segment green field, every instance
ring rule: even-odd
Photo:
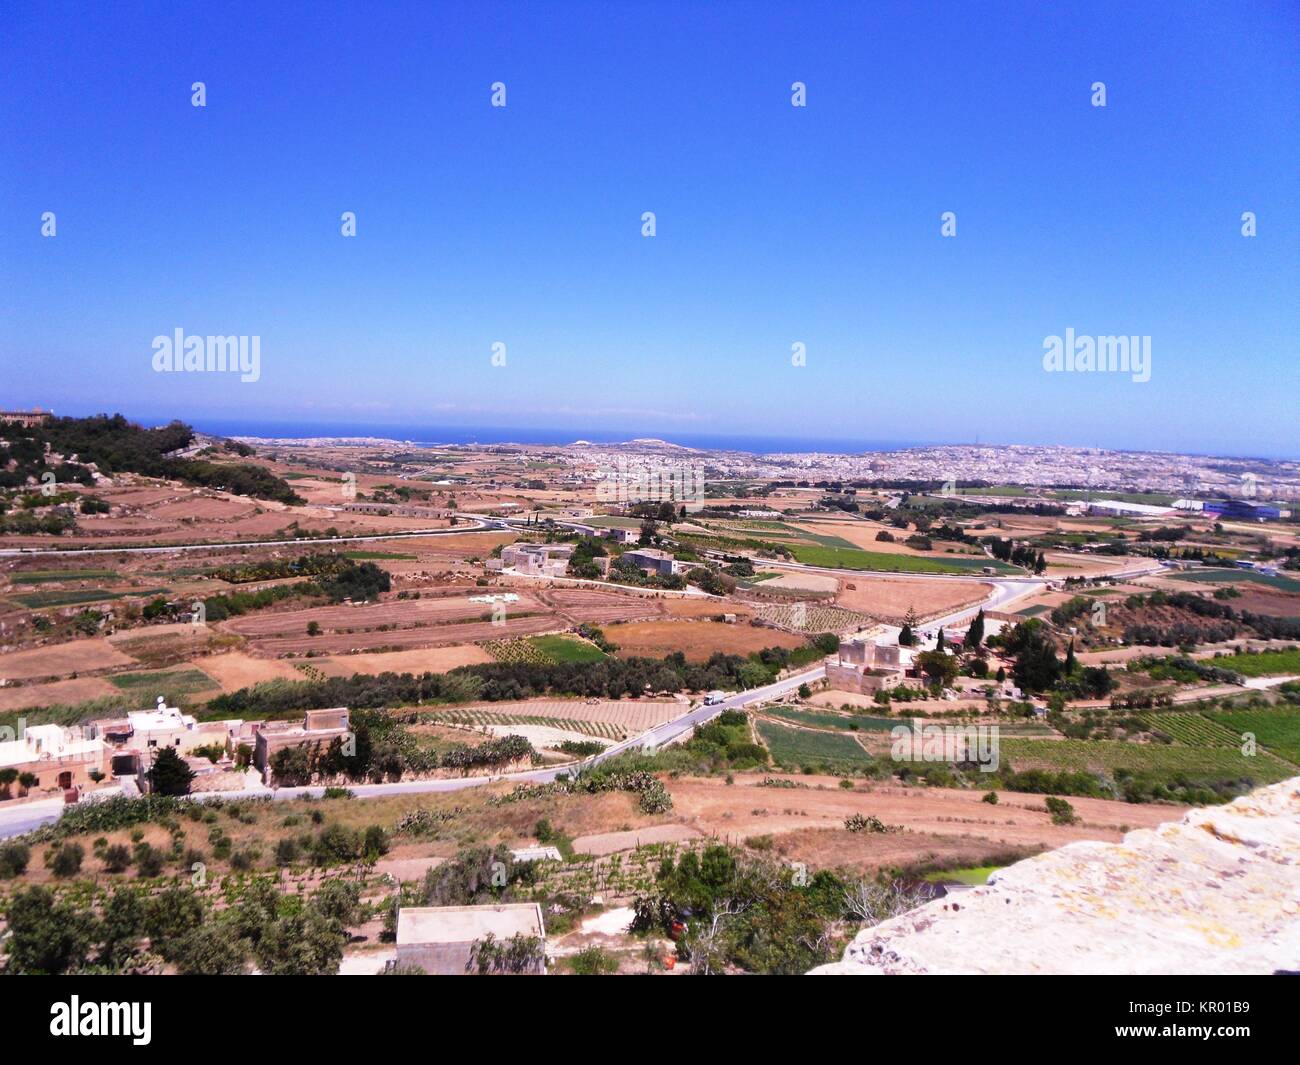
[[[91,579],[112,579],[118,576],[117,571],[97,569],[75,570],[31,571],[14,574],[11,579],[13,584],[38,584]]]
[[[980,574],[986,566],[999,573],[1021,573],[1022,571],[988,557],[938,555],[934,557],[926,557],[819,546],[792,545],[790,549],[798,561],[806,565],[842,569],[894,572]]]
[[[169,671],[165,670],[119,674],[106,678],[112,685],[136,700],[138,706],[152,705],[158,696],[163,696],[169,704],[174,704],[181,698],[218,691],[219,686],[211,677],[196,668]]]
[[[1271,576],[1244,569],[1205,569],[1169,575],[1171,579],[1199,583],[1220,583],[1233,584],[1243,582],[1257,583],[1280,590],[1300,593],[1300,580],[1281,576]]]
[[[600,661],[606,657],[605,653],[593,644],[584,641],[561,635],[545,635],[525,638],[530,643],[556,662],[565,663],[586,663]]]
[[[1037,617],[1049,611],[1050,608],[1046,605],[1038,604],[1016,612],[1016,616],[1030,618]]]
[[[1150,713],[1141,715],[1142,722],[1148,728],[1160,731],[1180,744],[1195,747],[1240,747],[1240,739],[1236,734],[1197,712],[1176,712],[1172,713]]]
[[[847,715],[810,711],[788,707],[779,706],[766,709],[764,714],[816,728],[831,729],[846,731],[888,731],[900,723],[891,719],[861,715]]]
[[[1205,716],[1233,734],[1239,744],[1242,733],[1252,733],[1258,743],[1273,753],[1295,764],[1300,766],[1300,710],[1286,707],[1277,707],[1269,709],[1259,709],[1207,711]]]
[[[1238,672],[1248,677],[1258,677],[1274,675],[1300,674],[1300,650],[1281,650],[1239,654],[1207,660],[1210,665]]]
[[[1010,762],[1016,770],[1037,767],[1060,771],[1114,772],[1117,768],[1167,779],[1179,776],[1195,779],[1250,778],[1257,785],[1276,782],[1295,774],[1295,767],[1264,751],[1252,757],[1244,756],[1238,748],[1218,747],[1212,748],[1110,741],[1017,739],[1003,737],[999,743],[1003,762]]]
[[[152,596],[165,593],[169,590],[165,588],[154,588],[113,592],[102,589],[76,590],[59,590],[18,595],[10,597],[30,609],[46,607],[75,605],[123,598],[129,596]]]
[[[935,872],[926,874],[923,879],[936,883],[959,883],[974,886],[981,886],[986,884],[990,874],[1005,866],[985,866]]]
[[[829,766],[860,767],[870,764],[871,758],[855,740],[848,736],[790,728],[769,721],[761,720],[757,724],[758,732],[770,751],[774,761],[778,766],[793,767],[824,765]]]

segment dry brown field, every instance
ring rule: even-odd
[[[231,619],[221,624],[227,630],[252,639],[268,636],[305,635],[309,624],[316,621],[324,634],[341,630],[372,630],[382,625],[401,627],[417,625],[439,626],[446,622],[491,618],[493,604],[470,602],[470,589],[459,589],[461,595],[454,597],[432,597],[402,600],[392,599],[372,604],[327,606],[285,611],[265,611]],[[505,604],[507,618],[525,613],[549,612],[545,604],[525,593],[516,602]]]
[[[619,647],[618,655],[625,658],[641,656],[658,658],[674,651],[682,651],[689,661],[704,661],[717,652],[745,655],[769,647],[778,646],[789,648],[805,646],[807,642],[803,637],[769,628],[759,628],[745,624],[731,624],[708,621],[661,620],[610,625],[605,630],[606,637]]]
[[[991,590],[990,586],[974,581],[907,580],[903,579],[856,576],[841,580],[841,589],[836,599],[836,604],[847,609],[856,610],[884,620],[901,621],[912,608],[921,619],[950,612],[983,601]]]
[[[68,705],[99,698],[121,695],[115,687],[102,678],[94,677],[80,677],[76,679],[13,687],[0,687],[0,712],[37,707],[57,705]]]
[[[709,835],[739,840],[758,835],[805,834],[808,829],[842,829],[844,820],[855,813],[877,817],[887,825],[900,825],[908,831],[901,836],[864,834],[863,845],[868,852],[898,848],[912,832],[963,838],[1000,847],[1055,847],[1079,840],[1119,841],[1126,829],[1152,826],[1181,817],[1187,808],[1072,797],[1070,801],[1081,822],[1072,826],[1053,825],[1040,796],[1000,791],[998,805],[983,804],[980,789],[916,789],[895,785],[858,783],[851,792],[838,787],[838,778],[796,776],[788,778],[815,787],[787,789],[761,788],[754,776],[738,776],[730,787],[718,778],[668,780],[676,820]],[[899,864],[896,858],[921,849],[902,846],[882,864]]]
[[[574,623],[588,622],[601,625],[638,618],[657,617],[665,613],[664,599],[632,593],[621,593],[599,589],[571,588],[556,586],[538,595]],[[714,601],[714,613],[723,612],[724,607]]]
[[[0,655],[0,678],[20,680],[48,677],[64,677],[74,673],[85,673],[137,665],[135,660],[122,653],[103,638],[95,637],[23,650]]]
[[[303,654],[309,651],[330,655],[346,654],[351,651],[390,650],[463,644],[490,639],[506,639],[555,631],[567,627],[550,614],[508,619],[504,624],[495,624],[491,621],[456,623],[419,628],[382,631],[373,630],[312,637],[270,637],[259,639],[255,645],[257,650],[268,655]]]

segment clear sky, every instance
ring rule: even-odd
[[[8,0],[0,19],[0,404],[138,416],[361,425],[625,427],[630,435],[741,434],[893,440],[1031,442],[1293,456],[1300,453],[1300,5],[1293,3],[685,3],[37,4]],[[154,336],[185,333],[260,336],[261,380],[152,371]],[[1044,338],[1066,332],[1151,336],[1151,379],[1043,371]],[[340,236],[342,212],[356,212],[357,237]],[[807,84],[807,107],[790,106],[793,82]],[[944,211],[956,212],[957,236],[940,236]],[[505,82],[507,107],[491,107],[491,85]],[[1256,213],[1258,236],[1242,236],[1242,212]],[[190,105],[194,81],[206,83],[206,108]],[[1091,106],[1093,82],[1106,83],[1106,108]],[[55,212],[57,236],[42,237],[42,213]],[[656,212],[657,235],[641,236],[644,211]],[[493,343],[506,344],[506,366],[491,365]],[[791,365],[794,343],[806,344],[806,366]]]

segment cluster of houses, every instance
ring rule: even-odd
[[[499,559],[488,559],[487,566],[488,571],[501,572],[507,571],[524,575],[558,577],[566,575],[574,550],[573,544],[519,542],[503,548]],[[669,553],[657,548],[640,547],[623,552],[621,558],[630,561],[645,573],[666,576],[683,574],[700,563],[674,559]],[[601,576],[607,576],[612,562],[611,556],[596,556],[591,561],[598,567]],[[627,530],[613,530],[620,533]]]
[[[10,769],[23,794],[58,791],[71,799],[109,779],[135,778],[143,789],[156,754],[165,747],[175,750],[200,776],[230,769],[241,747],[246,748],[247,761],[262,772],[264,782],[270,784],[270,759],[281,748],[317,741],[324,743],[349,734],[348,709],[337,708],[307,711],[301,721],[247,721],[236,719],[201,721],[175,707],[168,707],[160,696],[156,709],[128,712],[120,718],[96,720],[71,728],[48,724],[23,728],[16,739],[0,742],[0,771]],[[209,750],[218,755],[215,763],[205,755]],[[9,797],[19,797],[11,786]]]

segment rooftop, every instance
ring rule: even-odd
[[[398,914],[397,944],[434,943],[467,943],[492,935],[499,940],[517,935],[546,937],[541,908],[534,902],[495,905],[435,907],[402,907]]]

